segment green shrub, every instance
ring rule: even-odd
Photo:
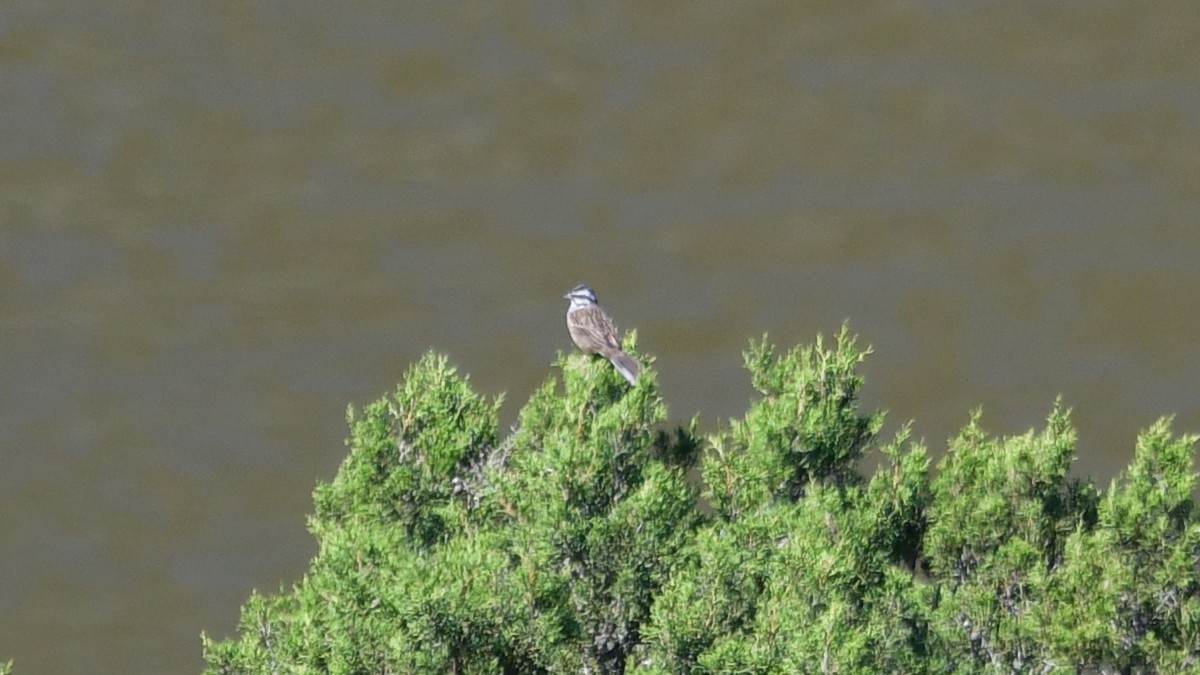
[[[1077,442],[1068,411],[1056,402],[1043,430],[1012,437],[989,436],[977,411],[933,471],[924,445],[910,441],[907,426],[891,441],[881,441],[882,412],[860,412],[858,363],[868,354],[844,328],[833,340],[779,354],[765,340],[751,345],[744,358],[758,397],[746,414],[705,439],[697,436],[695,423],[666,432],[667,412],[652,371],[631,388],[602,357],[560,356],[561,378],[551,378],[530,397],[513,432],[502,439],[495,421],[500,402],[476,395],[443,357],[429,354],[410,369],[396,394],[350,414],[350,452],[333,482],[317,487],[310,526],[320,549],[303,580],[275,594],[250,596],[235,639],[203,642],[208,673],[402,673],[1195,672],[1200,666],[1200,529],[1191,504],[1193,436],[1174,437],[1165,418],[1141,434],[1129,469],[1104,491],[1068,475]],[[868,476],[859,471],[860,459],[878,450],[885,464]]]

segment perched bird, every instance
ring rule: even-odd
[[[566,319],[570,335],[575,344],[586,354],[600,354],[609,360],[621,375],[631,384],[635,384],[641,369],[640,363],[621,349],[617,330],[612,320],[597,303],[597,298],[592,288],[585,284],[579,284],[562,297],[570,301]]]

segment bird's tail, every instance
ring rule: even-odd
[[[616,369],[631,385],[636,384],[637,379],[641,371],[641,367],[640,363],[624,351],[615,349],[610,351],[606,351],[604,355],[613,365]]]

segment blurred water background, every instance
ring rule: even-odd
[[[1200,179],[1200,12],[1187,0],[1146,3],[904,0],[790,3],[491,3],[121,0],[102,3],[11,0],[0,10],[0,354],[0,655],[25,673],[187,673],[201,670],[199,634],[230,635],[251,588],[270,592],[299,578],[316,548],[304,525],[315,481],[331,478],[344,454],[345,406],[374,401],[429,347],[445,352],[488,395],[507,391],[506,424],[567,347],[561,293],[587,280],[622,328],[637,328],[677,420],[701,413],[704,429],[743,412],[752,395],[740,352],[765,330],[783,347],[835,332],[844,320],[877,350],[866,364],[866,406],[890,409],[888,434],[909,418],[936,454],[979,405],[988,429],[1013,434],[1041,424],[1057,394],[1073,407],[1081,438],[1076,473],[1108,480],[1128,462],[1137,430],[1172,412],[1179,431],[1199,431]]]

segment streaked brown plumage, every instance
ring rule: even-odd
[[[567,326],[574,343],[586,354],[600,354],[609,360],[621,375],[631,384],[635,384],[641,371],[641,365],[632,357],[621,349],[618,332],[612,320],[598,304],[594,291],[587,285],[581,283],[562,297],[571,301],[567,314]]]

